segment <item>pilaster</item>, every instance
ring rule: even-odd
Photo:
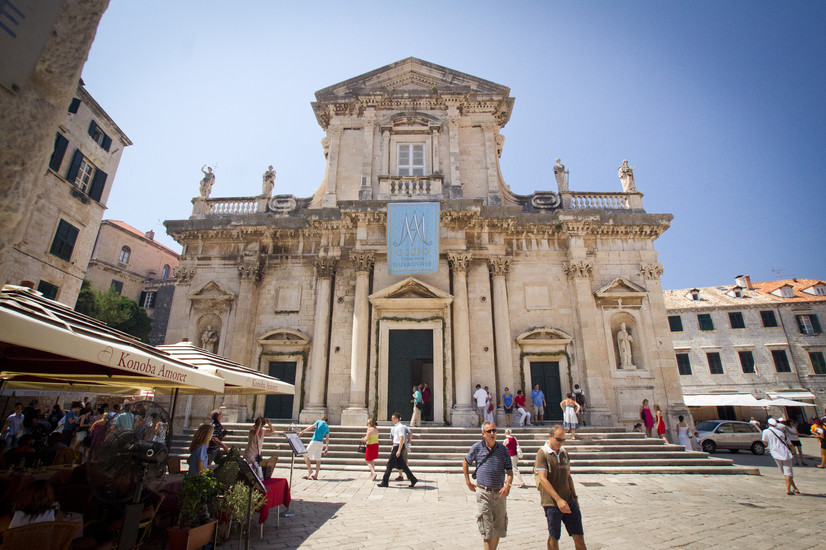
[[[310,383],[307,406],[301,412],[299,416],[300,422],[311,422],[326,417],[325,392],[327,373],[330,320],[331,291],[332,287],[331,280],[335,270],[337,262],[335,258],[323,257],[316,259],[314,263],[317,275],[317,289],[314,330],[311,351]]]
[[[467,427],[475,425],[479,420],[472,406],[472,394],[470,358],[470,344],[469,333],[470,329],[467,281],[467,269],[472,254],[464,252],[448,252],[447,256],[452,270],[454,300],[452,305],[453,309],[453,343],[456,403],[452,412],[452,417],[451,421],[453,425]]]
[[[502,256],[488,258],[488,266],[492,281],[493,316],[496,363],[497,387],[497,394],[503,391],[505,387],[511,388],[513,384],[513,371],[509,311],[506,278],[510,265],[510,259]],[[497,406],[497,422],[504,422],[504,412]],[[498,418],[501,414],[502,418]]]
[[[322,207],[329,208],[335,208],[337,201],[337,196],[336,187],[338,168],[338,159],[342,129],[340,126],[331,126],[327,130],[327,136],[330,141],[328,157],[327,161],[328,167],[326,192],[322,200]]]
[[[375,255],[371,253],[352,253],[351,258],[356,275],[356,282],[352,329],[352,350],[350,374],[350,396],[349,403],[346,409],[342,411],[341,420],[342,425],[364,426],[369,415],[367,407],[367,385],[369,328],[369,304],[368,300],[370,273],[375,262]]]

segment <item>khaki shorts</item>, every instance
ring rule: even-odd
[[[506,537],[508,520],[507,515],[507,497],[501,497],[498,491],[489,491],[477,487],[476,492],[476,497],[478,506],[477,523],[479,531],[483,538],[487,540],[502,537]]]

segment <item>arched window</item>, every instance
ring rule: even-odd
[[[170,271],[170,266],[166,263],[163,267],[162,272],[162,279],[166,279],[169,277]]]
[[[119,262],[124,264],[128,264],[130,259],[131,253],[131,249],[127,246],[123,246],[121,250],[119,258]]]

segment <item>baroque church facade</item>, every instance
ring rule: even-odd
[[[166,221],[167,231],[183,246],[166,342],[188,339],[226,357],[295,384],[295,396],[225,397],[225,418],[243,420],[260,415],[309,423],[326,415],[332,423],[363,426],[369,416],[386,421],[395,410],[410,419],[412,385],[426,382],[433,390],[432,409],[426,412],[433,423],[468,426],[478,423],[471,398],[476,384],[489,387],[493,396],[540,384],[548,403],[548,418],[561,418],[560,401],[578,383],[587,395],[589,424],[630,426],[638,421],[641,400],[661,404],[672,432],[679,414],[686,415],[660,281],[661,269],[653,243],[669,226],[672,215],[646,213],[627,162],[619,167],[618,192],[577,192],[568,189],[566,171],[557,159],[556,189],[518,196],[504,181],[499,164],[506,126],[515,102],[507,87],[414,58],[408,58],[318,91],[312,107],[324,132],[325,177],[311,197],[272,194],[274,173],[265,172],[260,197],[210,198],[214,176],[207,170],[190,219]],[[398,275],[388,268],[388,204],[438,202],[438,254],[435,272]],[[206,417],[214,400],[197,398],[190,404],[193,417]]]

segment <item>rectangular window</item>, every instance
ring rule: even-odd
[[[682,332],[683,328],[681,318],[678,314],[674,316],[670,316],[668,317],[670,329],[671,332]]]
[[[745,325],[743,316],[742,312],[731,312],[727,315],[729,315],[730,324],[732,329],[744,329]]]
[[[822,375],[826,374],[826,360],[822,351],[817,351],[815,352],[809,352],[809,356],[813,367],[814,373]]]
[[[705,331],[710,331],[714,330],[714,326],[710,314],[698,314],[698,318],[699,326],[700,330]]]
[[[77,187],[84,193],[88,193],[94,171],[94,166],[87,158],[83,157],[79,165],[77,175],[73,183]]]
[[[777,372],[780,373],[791,372],[791,370],[787,355],[785,350],[772,350],[771,352],[772,356],[775,366]]]
[[[743,373],[751,374],[755,373],[755,364],[753,354],[751,351],[740,351],[738,353]]]
[[[720,354],[716,352],[707,352],[707,357],[709,368],[711,374],[722,374],[724,373],[721,361]]]
[[[690,361],[689,354],[685,353],[676,354],[678,366],[679,374],[682,375],[691,375],[692,373]]]
[[[66,261],[71,261],[73,250],[79,231],[76,227],[61,219],[56,232],[50,249],[50,253]]]
[[[55,300],[59,289],[59,287],[45,281],[41,280],[38,285],[37,290],[42,293],[44,297],[48,299]]]
[[[78,98],[73,98],[68,109],[68,112],[71,113],[76,114],[82,101]]]
[[[778,323],[774,311],[770,310],[766,310],[760,312],[763,327],[768,328],[777,327]]]
[[[115,280],[111,280],[111,287],[114,288],[118,295],[122,293],[123,286],[123,282]]]
[[[399,176],[423,176],[425,173],[425,143],[405,143],[398,145],[397,167]]]
[[[101,146],[104,150],[109,151],[112,142],[111,138],[104,133],[102,129],[98,126],[94,120],[91,120],[89,128],[88,133],[96,143]]]
[[[797,315],[796,317],[800,333],[809,335],[816,334],[820,334],[822,331],[817,316],[812,314],[808,314],[804,315]]]
[[[139,301],[138,305],[146,309],[150,309],[154,307],[155,291],[142,291],[140,295]]]

